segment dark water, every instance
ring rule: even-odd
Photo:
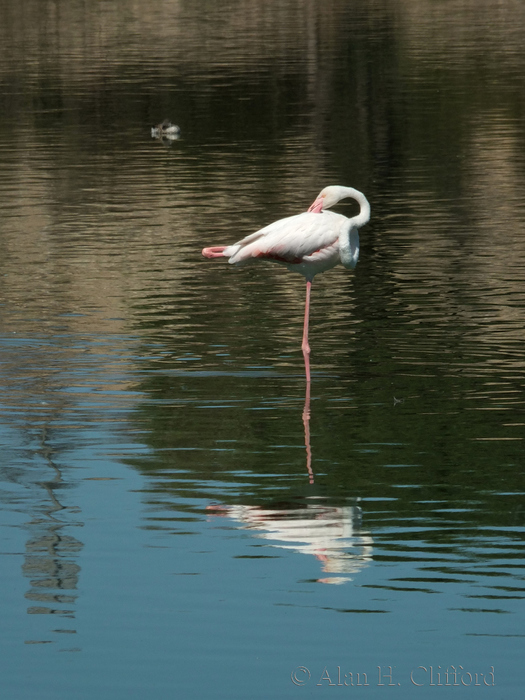
[[[28,2],[0,4],[0,374],[2,629],[2,694],[7,698],[272,698],[340,696],[521,698],[524,642],[525,210],[525,7],[522,3],[456,0],[292,1]],[[339,267],[315,279],[311,300],[312,388],[306,397],[300,343],[305,281],[273,265],[239,269],[200,257],[202,246],[231,242],[281,217],[303,211],[327,183],[355,186],[371,200],[372,218],[361,234],[361,258],[354,274]],[[167,117],[181,126],[181,138],[164,142],[151,138],[150,127]],[[336,210],[352,215],[354,205],[342,204]]]

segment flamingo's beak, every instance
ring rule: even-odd
[[[323,196],[319,196],[313,203],[308,210],[308,212],[317,213],[321,213],[323,209],[324,203],[324,198]]]

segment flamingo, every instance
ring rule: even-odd
[[[241,265],[259,259],[268,260],[283,264],[290,270],[302,274],[306,280],[306,296],[302,346],[307,383],[310,384],[310,348],[308,339],[311,286],[314,276],[335,266],[340,262],[348,269],[353,269],[357,263],[359,252],[359,228],[370,220],[370,205],[364,194],[354,188],[341,186],[328,186],[322,190],[307,212],[281,219],[229,246],[216,246],[204,248],[201,253],[207,258],[227,257],[230,264]],[[360,206],[360,213],[351,218],[326,210],[345,198],[354,198]]]

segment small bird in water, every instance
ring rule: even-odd
[[[163,122],[151,128],[151,136],[154,138],[177,138],[180,133],[180,127],[171,123],[167,118]]]
[[[216,246],[204,248],[201,253],[207,258],[227,257],[230,264],[243,264],[260,259],[280,263],[286,266],[289,270],[298,272],[305,277],[307,285],[302,347],[305,364],[306,380],[310,383],[310,348],[308,341],[310,294],[312,280],[316,274],[328,270],[340,263],[346,268],[353,269],[357,263],[359,255],[359,228],[370,220],[370,206],[365,196],[355,188],[339,186],[329,186],[322,190],[307,212],[279,220],[229,246]],[[360,206],[359,214],[350,218],[326,210],[345,198],[353,198]]]

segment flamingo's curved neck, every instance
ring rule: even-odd
[[[359,191],[352,188],[345,188],[347,192],[346,196],[351,197],[357,201],[360,206],[360,213],[356,216],[351,218],[352,226],[359,228],[367,223],[370,219],[371,210],[370,205],[366,197]]]
[[[359,214],[349,219],[347,228],[339,235],[339,247],[341,264],[348,269],[354,269],[357,263],[359,256],[359,228],[364,225],[369,221],[371,211],[369,203],[365,196],[359,191],[352,188],[344,188],[344,197],[351,197],[357,201],[360,206],[360,210]]]

